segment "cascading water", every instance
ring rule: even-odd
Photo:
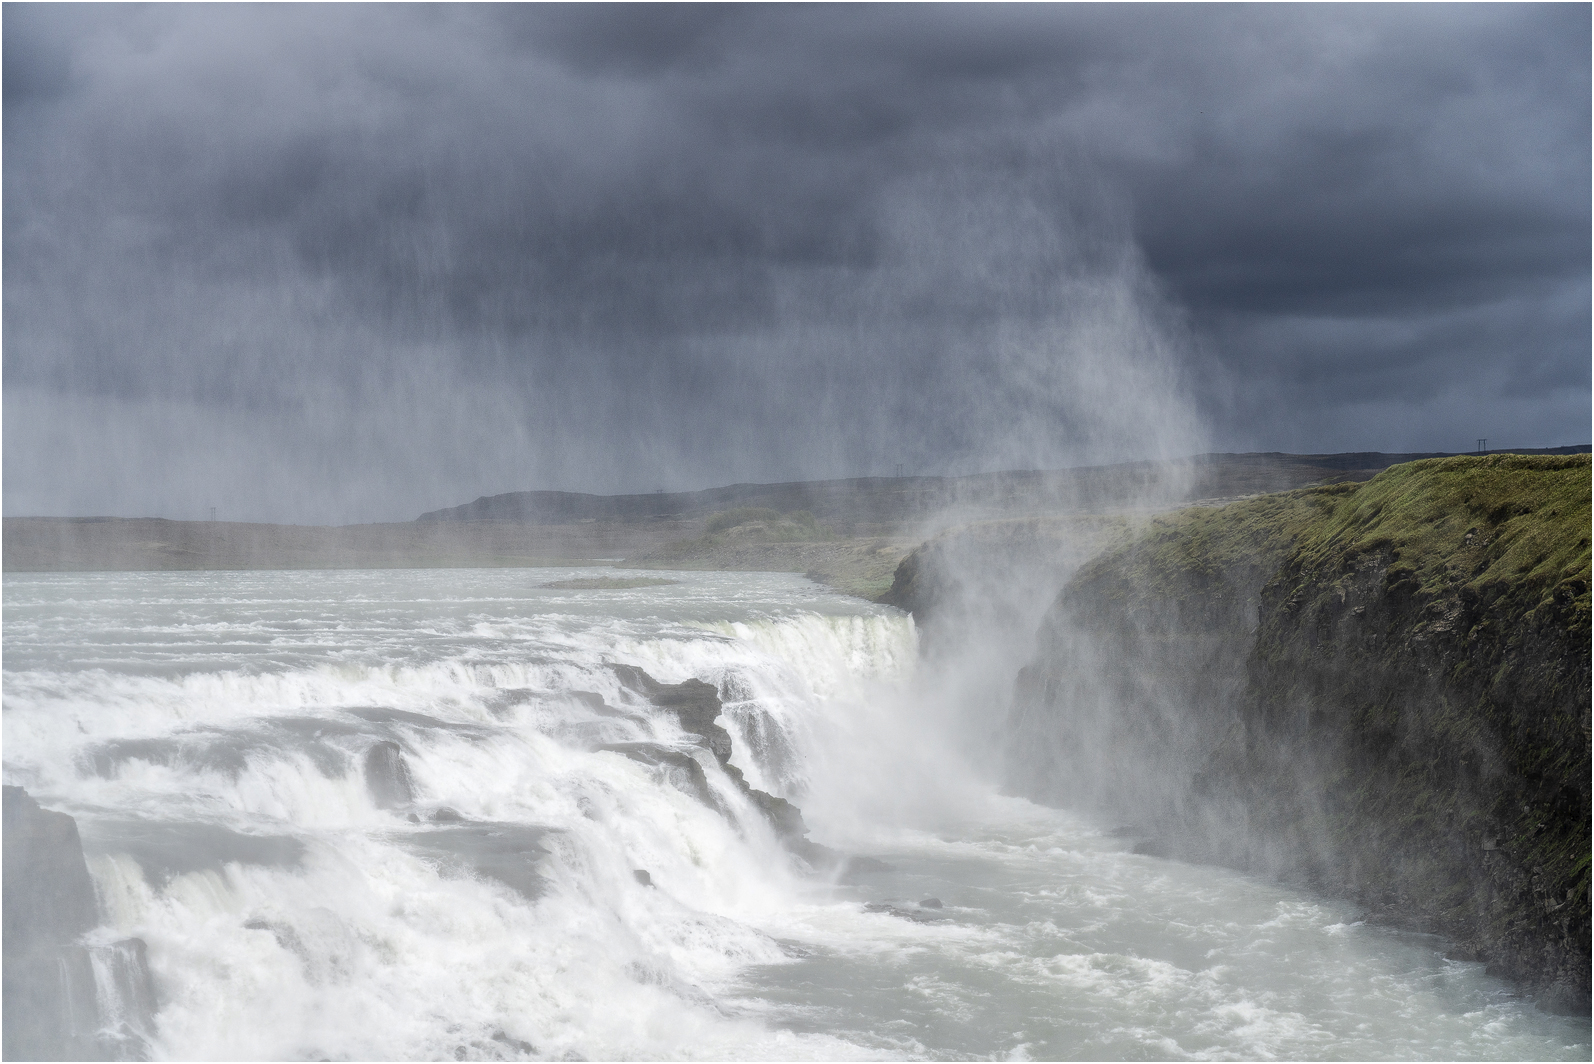
[[[911,619],[780,574],[681,573],[673,586],[567,592],[539,587],[570,570],[8,575],[5,580],[5,780],[78,820],[103,924],[88,934],[99,1022],[120,1052],[177,1058],[1252,1057],[1587,1057],[1588,1024],[1541,1014],[1471,964],[1448,962],[1436,940],[1361,926],[1349,908],[1217,870],[1158,860],[1080,818],[999,795],[956,717],[991,712],[919,657]],[[652,687],[696,680],[714,686],[732,743],[727,766]],[[786,834],[759,791],[799,805],[814,847]]]

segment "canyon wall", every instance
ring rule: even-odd
[[[1365,484],[1332,485],[1177,512],[1142,524],[1077,573],[1057,598],[1040,629],[1035,657],[1019,676],[1010,723],[1006,770],[1012,790],[1048,803],[1092,809],[1123,823],[1148,852],[1230,865],[1358,901],[1374,919],[1447,935],[1457,956],[1483,960],[1557,1010],[1587,1011],[1589,1005],[1590,723],[1590,465],[1587,456],[1499,456],[1434,459],[1393,467]]]

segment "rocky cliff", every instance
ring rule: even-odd
[[[20,787],[3,787],[3,1055],[6,1060],[81,1060],[146,1059],[156,995],[141,939],[87,941],[99,922],[97,901],[73,817],[43,809]]]
[[[1310,489],[1160,517],[1080,571],[1064,589],[1042,627],[1037,658],[1020,674],[1007,764],[1014,789],[1042,800],[1092,807],[1130,822],[1149,847],[1190,859],[1219,861],[1358,900],[1377,918],[1446,934],[1460,956],[1482,959],[1557,1009],[1589,1009],[1590,726],[1590,466],[1587,457],[1440,458],[1394,467],[1366,483]]]

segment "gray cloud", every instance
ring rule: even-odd
[[[441,6],[8,6],[4,9],[6,512],[194,513],[217,498],[238,517],[316,520],[399,518],[492,491],[550,486],[603,491],[890,471],[955,472],[1221,449],[1454,449],[1480,435],[1520,447],[1584,441],[1589,426],[1589,11],[1582,6]]]

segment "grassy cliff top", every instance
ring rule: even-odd
[[[1278,567],[1303,532],[1334,510],[1339,498],[1356,490],[1354,484],[1341,484],[1259,496],[1218,507],[1194,507],[1153,517],[1146,522],[1129,526],[1098,559],[1083,569],[1077,578],[1081,583],[1109,582],[1156,596],[1177,595],[1223,582],[1244,569],[1270,572]]]
[[[1332,515],[1309,530],[1300,543],[1302,559],[1309,567],[1331,555],[1352,556],[1387,548],[1395,558],[1389,580],[1410,580],[1425,597],[1459,592],[1488,602],[1505,595],[1522,598],[1518,605],[1528,611],[1553,595],[1570,597],[1586,620],[1590,598],[1591,466],[1589,456],[1499,456],[1430,459],[1392,467],[1341,498]]]
[[[1151,519],[1080,574],[1082,580],[1117,579],[1154,594],[1206,586],[1245,569],[1272,571],[1294,552],[1303,570],[1385,549],[1393,555],[1390,582],[1409,580],[1423,595],[1464,594],[1490,602],[1502,596],[1521,597],[1518,607],[1528,612],[1552,595],[1570,597],[1586,624],[1590,599],[1591,464],[1588,455],[1552,456],[1497,455],[1430,459],[1393,466],[1364,484],[1340,484],[1257,497],[1215,508],[1192,508]]]

